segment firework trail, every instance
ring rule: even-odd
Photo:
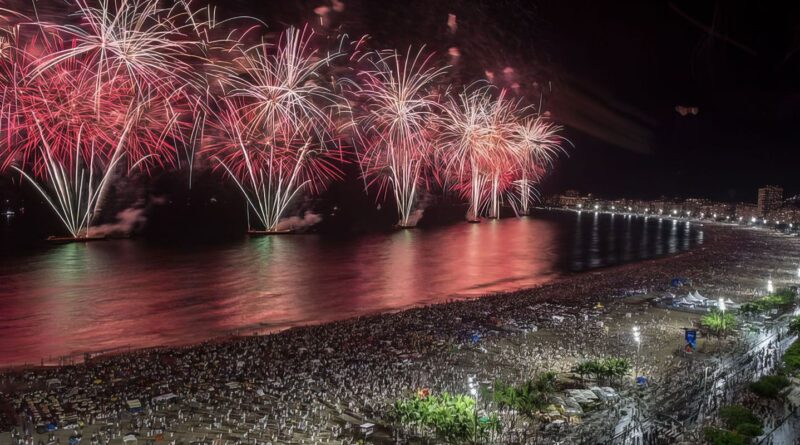
[[[331,179],[342,176],[335,162],[343,160],[341,132],[348,125],[349,107],[344,99],[324,77],[327,68],[340,53],[324,54],[310,45],[311,33],[291,28],[282,34],[275,48],[265,43],[238,49],[239,53],[232,62],[218,68],[227,73],[225,97],[219,101],[217,116],[212,124],[215,129],[212,143],[206,151],[235,182],[266,231],[273,233],[295,199],[304,192],[319,193]]]
[[[103,198],[118,166],[125,160],[129,171],[137,167],[147,173],[152,166],[172,166],[176,159],[176,144],[184,142],[185,116],[191,112],[186,86],[174,82],[171,89],[161,89],[161,82],[145,86],[146,77],[137,78],[136,70],[107,70],[115,58],[94,54],[88,50],[81,50],[81,41],[74,36],[78,28],[30,22],[25,25],[25,33],[16,33],[0,60],[0,77],[2,81],[2,108],[3,136],[0,142],[0,169],[14,168],[40,192],[73,237],[88,236],[90,226],[99,213]],[[49,183],[49,193],[37,180]]]
[[[517,213],[525,215],[529,213],[531,201],[538,197],[535,186],[546,172],[553,167],[553,163],[559,154],[566,152],[562,145],[566,140],[560,134],[562,127],[554,124],[541,115],[525,117],[515,128],[515,141],[521,151],[521,156],[517,171],[517,178],[515,182],[518,193],[509,201]]]
[[[430,67],[430,56],[424,56],[421,50],[414,54],[402,55],[395,51],[373,53],[368,56],[370,68],[359,73],[360,87],[356,93],[363,105],[358,120],[358,137],[362,150],[359,154],[359,162],[368,185],[378,187],[380,197],[390,189],[394,196],[399,217],[398,226],[403,227],[413,226],[415,222],[413,218],[418,190],[425,178],[423,172],[431,163],[435,139],[437,115],[440,110],[439,95],[435,83],[446,69]]]
[[[516,168],[521,158],[521,152],[514,140],[514,125],[521,108],[518,102],[507,99],[503,90],[496,99],[492,94],[494,90],[490,87],[466,88],[456,97],[452,97],[446,105],[442,121],[443,130],[439,145],[439,156],[442,160],[445,176],[455,183],[454,187],[467,197],[469,204],[468,219],[475,220],[486,210],[491,217],[498,217],[503,192],[509,187],[510,182],[506,180],[506,173]]]
[[[35,26],[65,39],[73,41],[73,45],[49,53],[40,59],[32,73],[33,77],[42,76],[66,61],[81,58],[93,69],[96,86],[93,97],[99,98],[104,83],[123,75],[132,80],[137,94],[150,94],[154,90],[167,94],[179,83],[184,83],[193,77],[191,66],[187,61],[187,56],[196,42],[186,38],[190,25],[184,3],[178,2],[171,8],[160,8],[157,0],[100,0],[94,5],[85,0],[74,0],[76,11],[73,15],[80,23],[72,24],[37,22]],[[98,112],[100,103],[96,102]]]

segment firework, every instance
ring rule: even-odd
[[[370,54],[369,59],[370,68],[360,73],[360,87],[357,94],[363,103],[362,112],[359,117],[358,134],[362,149],[358,157],[368,186],[377,186],[380,195],[389,190],[393,193],[399,216],[398,226],[405,227],[415,225],[412,216],[415,209],[415,198],[423,180],[423,170],[430,164],[435,140],[437,114],[440,110],[439,95],[434,85],[445,69],[430,67],[430,56],[424,57],[421,50],[415,54],[401,55],[395,51]]]
[[[510,202],[517,213],[528,214],[531,200],[537,198],[537,192],[535,187],[547,170],[552,168],[555,158],[561,153],[565,151],[561,144],[566,140],[560,134],[562,127],[554,124],[540,115],[525,117],[515,128],[516,141],[521,151],[520,162],[518,166],[516,183],[517,193]]]
[[[323,54],[311,46],[311,33],[291,28],[284,33],[274,49],[265,43],[242,49],[232,63],[221,68],[226,74],[226,95],[219,103],[219,110],[212,124],[215,128],[213,142],[206,150],[234,180],[246,199],[249,207],[267,231],[276,231],[279,222],[295,199],[304,192],[316,193],[323,189],[329,180],[341,176],[334,162],[342,159],[340,131],[343,125],[339,118],[349,115],[347,103],[323,77],[326,68],[339,54]]]
[[[518,102],[507,99],[503,90],[496,98],[492,96],[493,91],[489,86],[475,89],[466,89],[447,104],[443,118],[443,130],[439,145],[439,156],[443,161],[445,174],[455,183],[454,187],[467,197],[469,202],[468,219],[475,220],[486,210],[490,217],[498,217],[502,194],[508,189],[510,181],[505,180],[508,172],[514,169],[520,162],[521,152],[514,139],[514,125],[520,109]]]
[[[40,59],[32,73],[33,76],[44,76],[63,62],[81,58],[92,68],[96,82],[94,97],[101,96],[102,83],[124,75],[134,82],[137,94],[150,94],[154,89],[168,94],[177,82],[184,82],[192,77],[191,65],[187,61],[190,47],[197,43],[186,39],[187,29],[191,26],[186,17],[186,9],[180,1],[170,9],[160,8],[157,0],[99,0],[94,5],[85,0],[75,0],[74,5],[77,10],[73,15],[77,20],[78,24],[35,23],[35,26],[75,43],[57,51],[50,52]]]
[[[106,190],[119,164],[125,161],[129,170],[139,167],[146,172],[153,165],[172,165],[176,159],[175,144],[183,141],[184,117],[190,104],[185,89],[176,84],[168,91],[159,92],[157,85],[146,89],[130,70],[98,75],[98,65],[102,60],[89,53],[76,50],[80,44],[74,39],[65,40],[52,26],[44,25],[22,38],[13,39],[0,63],[0,77],[3,81],[2,108],[3,136],[0,148],[0,169],[15,169],[40,192],[73,237],[88,236],[89,227],[98,213]],[[49,187],[40,186],[38,180],[47,183]]]

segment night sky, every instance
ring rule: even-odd
[[[369,47],[405,49],[422,45],[437,54],[439,64],[451,63],[447,49],[457,47],[461,55],[453,66],[450,80],[456,84],[485,79],[490,71],[498,87],[514,81],[523,85],[522,94],[529,103],[539,104],[566,128],[564,134],[574,145],[541,187],[544,195],[575,189],[605,197],[705,197],[728,201],[756,201],[756,187],[766,184],[784,185],[787,197],[800,192],[796,179],[800,142],[800,4],[789,7],[767,2],[742,4],[719,1],[643,1],[474,0],[448,1],[414,0],[399,2],[364,0],[332,1],[232,0],[219,4],[219,16],[251,15],[261,19],[275,32],[307,22],[331,35],[368,36]],[[164,219],[160,224],[185,228],[186,221],[205,221],[213,225],[233,213],[245,218],[241,198],[221,174],[200,171],[190,192],[181,173],[165,173],[152,178],[133,178],[124,185],[140,198],[155,195],[194,208],[176,213],[162,209],[151,212],[150,221]],[[377,219],[389,227],[395,218],[391,203],[377,211],[374,196],[365,196],[356,170],[343,183],[333,184],[328,192],[306,204],[324,213],[339,207],[345,225],[359,225],[357,215],[369,210],[368,219]],[[6,175],[0,182],[0,191],[6,196],[19,196],[19,188]],[[681,116],[675,106],[696,107],[699,113]],[[329,8],[322,26],[314,10],[322,5]],[[456,15],[457,32],[448,34],[448,14]],[[208,207],[211,198],[226,211]],[[431,207],[425,215],[436,215],[439,210]],[[504,77],[504,68],[512,68],[512,75]],[[34,197],[23,190],[23,197]]]

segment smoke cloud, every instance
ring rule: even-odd
[[[301,230],[312,226],[322,221],[322,216],[307,210],[302,217],[294,216],[282,219],[276,226],[276,230],[280,231],[293,230]]]
[[[116,216],[117,222],[110,223],[89,227],[89,237],[114,236],[125,236],[129,234],[138,227],[142,227],[146,221],[145,212],[145,207],[137,206],[121,210]]]

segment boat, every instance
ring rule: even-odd
[[[248,235],[253,236],[261,236],[278,235],[282,235],[295,234],[296,232],[290,229],[284,230],[277,230],[273,231],[263,230],[253,230],[251,229],[247,231]]]
[[[51,236],[47,238],[48,242],[56,244],[63,244],[79,242],[86,242],[106,240],[106,236],[92,236],[70,237]]]

